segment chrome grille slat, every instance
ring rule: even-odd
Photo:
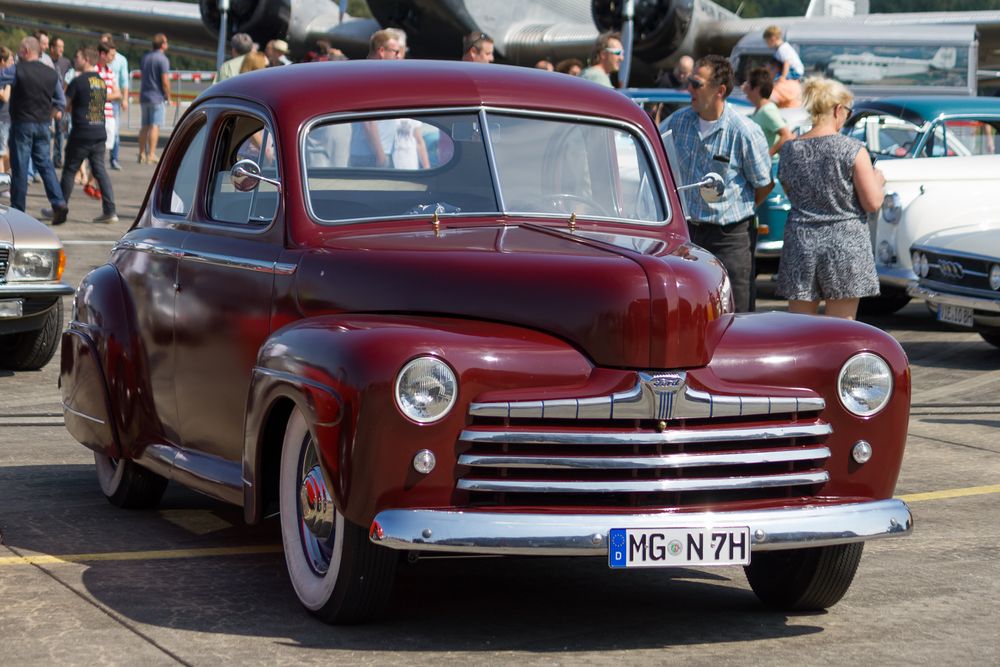
[[[758,489],[821,484],[829,480],[829,473],[825,471],[718,478],[684,478],[680,479],[584,481],[576,480],[566,481],[556,480],[458,479],[457,488],[462,490],[488,492],[565,493],[648,493]]]
[[[825,401],[819,397],[738,396],[714,394],[694,389],[686,385],[686,372],[664,374],[638,373],[639,379],[632,389],[605,396],[575,399],[485,402],[470,404],[470,416],[512,419],[579,419],[622,420],[653,419],[668,420],[757,416],[819,411],[825,408]],[[658,378],[669,378],[670,386],[658,386],[654,391],[653,384]]]
[[[832,427],[825,423],[792,426],[784,425],[757,427],[690,430],[680,429],[661,432],[568,431],[500,430],[482,430],[468,429],[461,432],[459,439],[466,442],[479,443],[556,445],[669,445],[737,441],[753,441],[827,436],[832,432]]]
[[[0,248],[0,283],[5,283],[10,257],[10,247],[3,244]]]
[[[777,449],[742,452],[675,454],[660,456],[575,456],[487,455],[465,454],[459,457],[458,463],[465,466],[491,468],[609,470],[678,469],[702,467],[796,462],[828,459],[832,454],[826,446],[789,449]]]

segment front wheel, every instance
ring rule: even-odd
[[[785,610],[811,611],[822,610],[834,605],[845,595],[852,582],[860,562],[863,549],[863,542],[814,548],[776,551],[754,554],[751,563],[744,568],[750,586],[759,599],[768,606]]]
[[[63,307],[61,297],[46,314],[40,329],[0,336],[0,367],[15,370],[39,370],[51,360],[59,344],[63,318]]]
[[[385,604],[391,592],[397,561],[397,552],[370,543],[365,529],[347,521],[335,506],[325,480],[314,441],[304,417],[295,409],[286,427],[280,464],[280,515],[282,539],[288,573],[299,600],[310,612],[328,623],[348,623],[364,621],[377,614]]]

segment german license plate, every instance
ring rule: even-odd
[[[948,304],[939,304],[938,311],[938,320],[943,322],[966,327],[973,327],[973,311],[971,308]]]
[[[614,568],[699,566],[720,565],[746,565],[750,563],[751,544],[749,526],[732,527],[639,529],[611,529],[609,533],[609,567]]]
[[[23,313],[23,301],[20,299],[13,299],[11,300],[0,300],[0,318],[22,317]]]

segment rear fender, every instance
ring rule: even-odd
[[[134,332],[135,312],[128,301],[121,276],[113,265],[106,264],[90,272],[83,280],[74,298],[71,320],[62,340],[60,384],[67,427],[75,438],[87,447],[117,457],[136,458],[145,442],[153,442],[162,430],[151,403],[145,359]]]

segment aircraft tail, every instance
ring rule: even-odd
[[[931,67],[935,69],[951,69],[955,67],[957,60],[957,50],[953,47],[941,47],[936,52],[930,62]]]
[[[807,18],[824,17],[836,17],[843,18],[858,15],[865,15],[869,13],[869,0],[810,0],[804,16]]]

